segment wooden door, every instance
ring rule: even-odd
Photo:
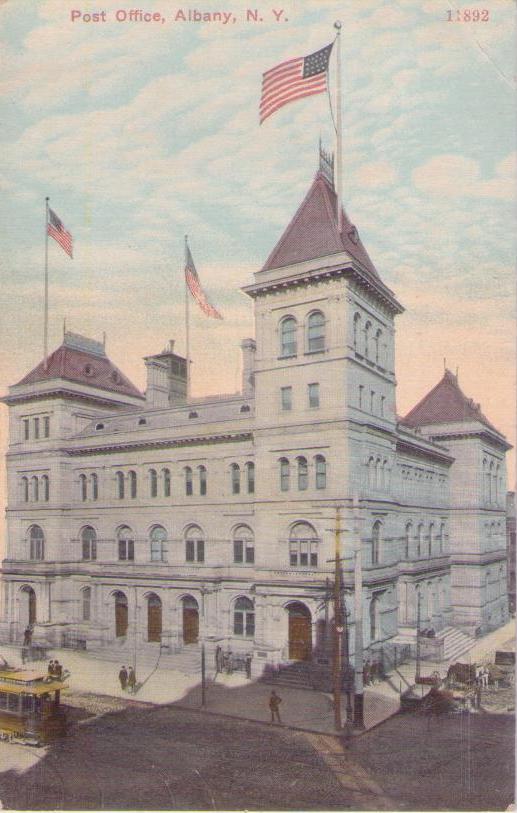
[[[185,607],[183,609],[183,640],[185,644],[197,643],[199,631],[199,614],[198,609]]]
[[[162,626],[162,608],[160,603],[149,602],[148,607],[148,641],[153,642],[161,642]]]
[[[293,614],[289,614],[289,659],[296,660],[310,660],[312,649],[311,622],[310,618]]]
[[[115,604],[115,615],[116,637],[123,637],[127,635],[128,621],[128,609],[127,602],[117,600]]]

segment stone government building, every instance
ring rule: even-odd
[[[146,358],[147,388],[144,396],[109,360],[101,343],[67,332],[60,347],[14,386],[2,400],[9,408],[7,551],[2,567],[1,639],[20,642],[27,623],[34,623],[34,639],[106,651],[158,651],[160,643],[172,653],[199,642],[254,654],[253,671],[258,675],[265,664],[309,659],[325,648],[330,614],[327,578],[333,580],[335,505],[343,505],[343,564],[351,646],[353,642],[353,496],[358,495],[363,567],[364,644],[370,656],[377,648],[415,640],[418,604],[421,626],[434,629],[442,657],[466,642],[465,638],[504,624],[508,617],[505,523],[507,441],[460,388],[450,371],[404,418],[397,417],[395,395],[395,317],[403,311],[393,292],[384,284],[345,213],[338,232],[336,193],[324,159],[307,195],[262,269],[244,289],[255,305],[256,338],[243,340],[242,393],[186,400],[186,360],[175,353],[172,341],[163,352]]]

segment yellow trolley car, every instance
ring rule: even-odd
[[[60,704],[60,694],[67,684],[36,671],[7,669],[0,671],[0,738],[35,745],[43,745],[50,741],[66,734],[66,716]]]

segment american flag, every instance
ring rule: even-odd
[[[267,71],[263,74],[262,89],[260,104],[260,124],[283,105],[304,97],[324,92],[327,88],[327,79],[329,63],[333,42],[323,48],[307,56],[288,60]]]
[[[191,253],[187,246],[185,273],[186,283],[192,295],[206,315],[216,319],[222,319],[221,314],[209,302],[201,286]]]
[[[67,230],[61,221],[57,216],[53,210],[49,208],[48,212],[47,233],[51,237],[58,243],[71,258],[73,258],[73,242],[72,235]]]

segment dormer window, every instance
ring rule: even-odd
[[[112,382],[116,383],[120,383],[121,379],[119,373],[115,370],[110,374],[110,378]]]
[[[93,366],[90,364],[86,364],[84,368],[83,369],[84,373],[87,377],[91,377],[93,376],[95,372]]]

